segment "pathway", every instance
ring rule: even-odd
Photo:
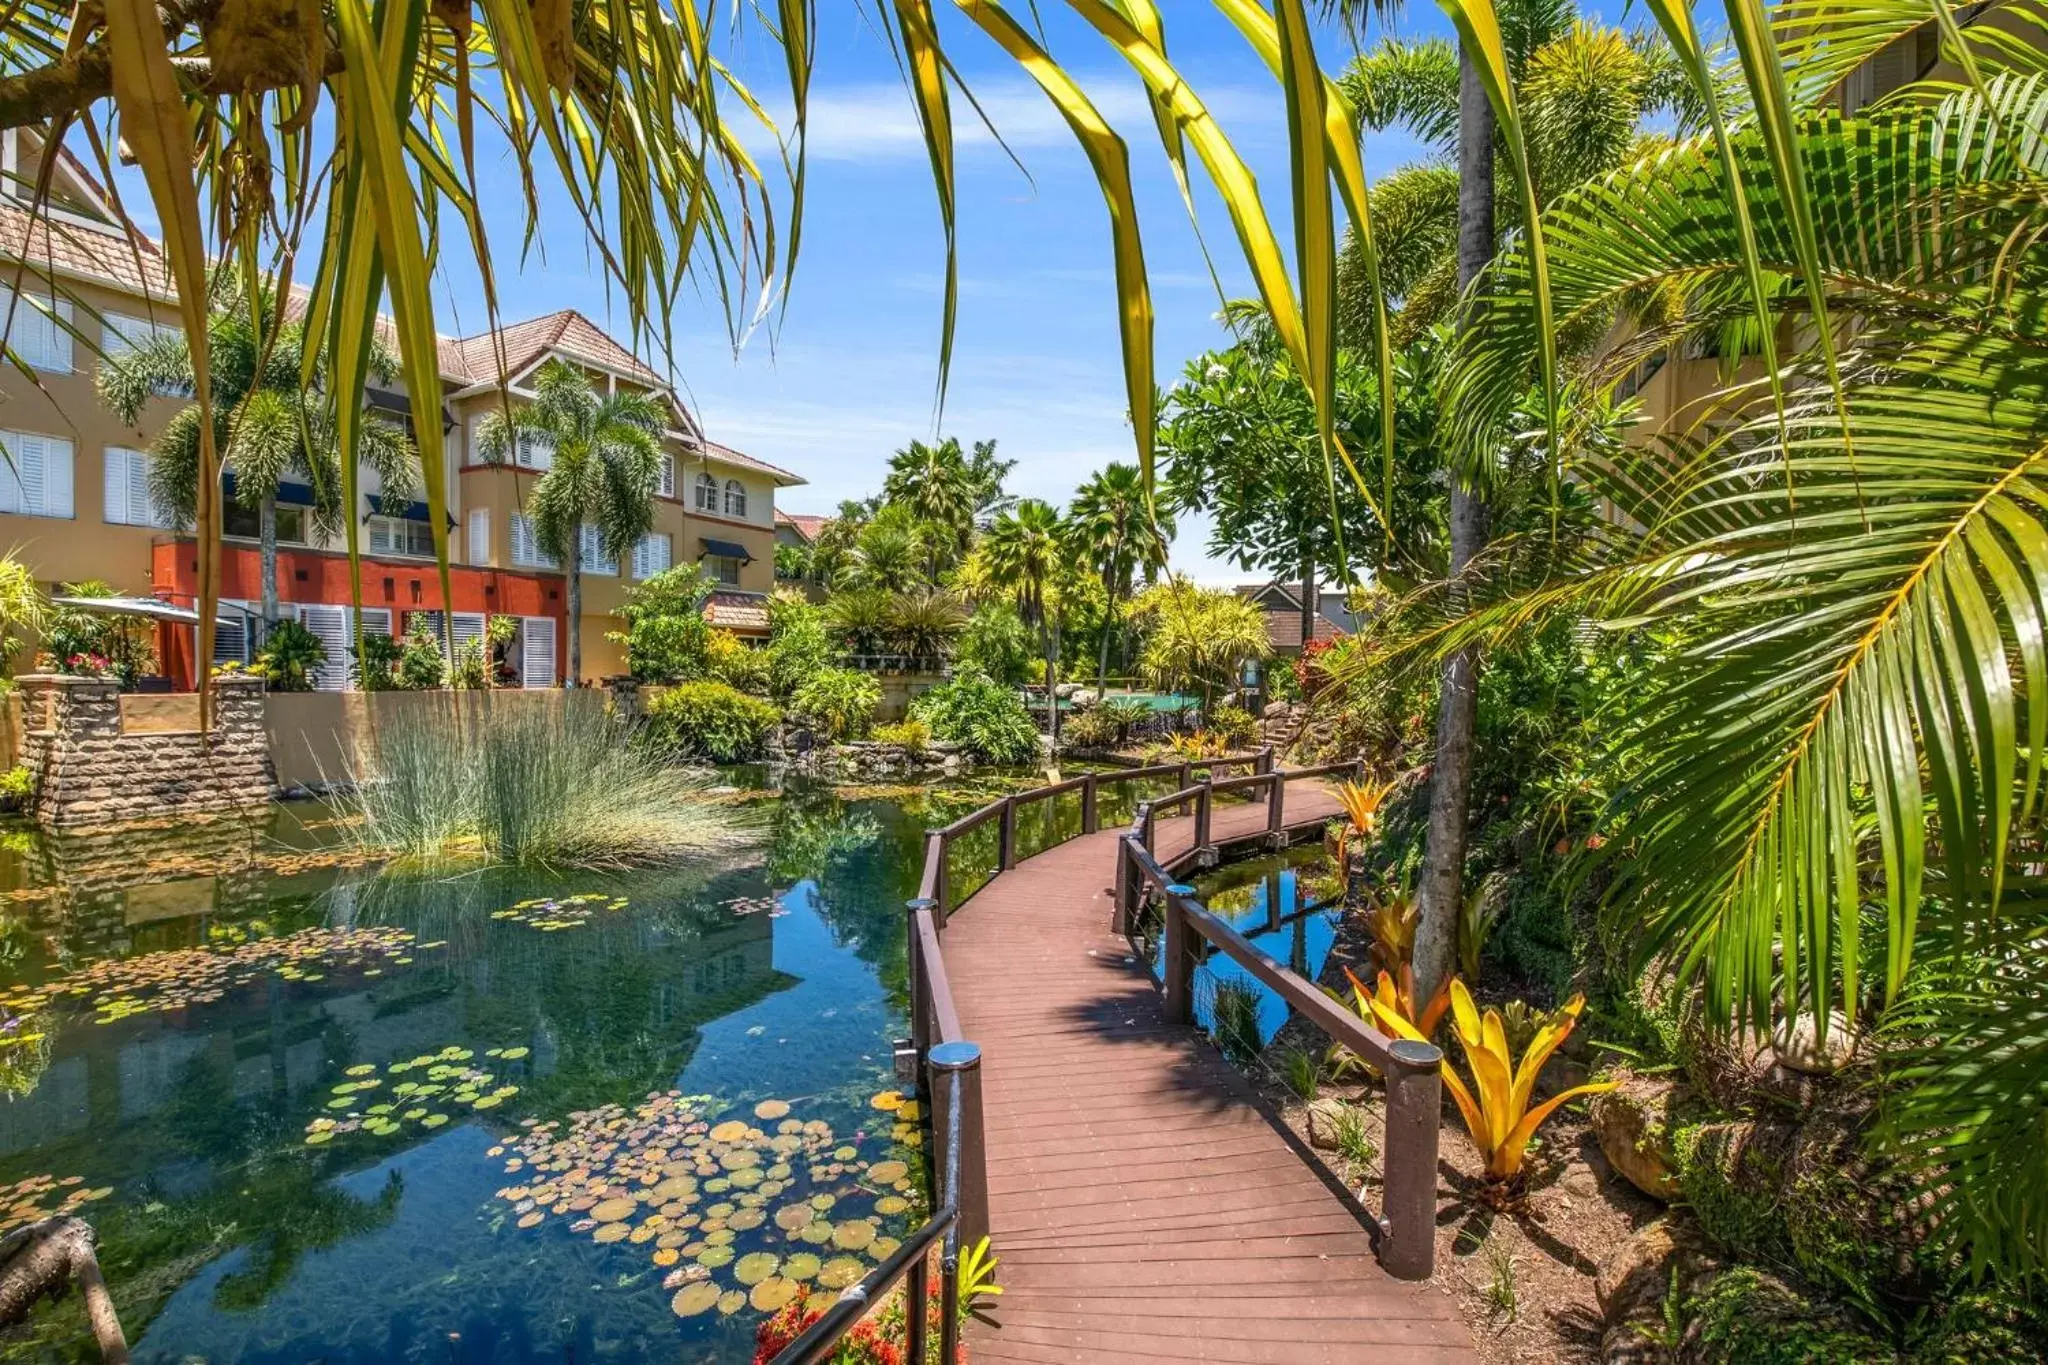
[[[952,915],[941,948],[965,1036],[980,1044],[992,1240],[1004,1293],[967,1335],[972,1362],[1176,1361],[1279,1362],[1463,1362],[1477,1359],[1453,1301],[1438,1288],[1396,1281],[1378,1267],[1360,1208],[1318,1172],[1294,1136],[1260,1106],[1246,1080],[1191,1030],[1167,1026],[1151,977],[1112,929],[1110,889],[1117,829],[1074,839],[1001,874]],[[1261,827],[1265,805],[1218,806],[1213,836],[1219,843]],[[1288,791],[1290,824],[1337,814],[1337,802],[1318,786]],[[1156,844],[1163,858],[1188,848],[1192,819],[1160,820]]]

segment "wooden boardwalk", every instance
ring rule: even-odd
[[[1167,1026],[1151,976],[1112,928],[1110,891],[1117,829],[1071,840],[998,876],[955,912],[943,933],[942,952],[966,1036],[983,1048],[982,1085],[992,1241],[1004,1293],[966,1335],[974,1364],[1001,1361],[1451,1362],[1476,1360],[1468,1332],[1448,1294],[1428,1284],[1403,1284],[1378,1267],[1360,1208],[1309,1164],[1294,1137],[1261,1107],[1247,1081],[1191,1030]],[[1265,805],[1218,806],[1212,837],[1220,843],[1263,826]],[[1289,823],[1338,812],[1329,793],[1306,785],[1288,793]],[[1189,847],[1192,819],[1160,820],[1156,847],[1163,860]]]

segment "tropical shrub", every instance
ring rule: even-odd
[[[915,754],[922,754],[930,745],[932,738],[929,727],[922,720],[908,719],[901,722],[876,726],[869,735],[875,742],[899,746]]]
[[[729,630],[711,629],[708,635],[706,649],[707,670],[711,678],[743,692],[758,696],[768,695],[771,685],[772,663],[767,650],[747,645]]]
[[[489,647],[484,637],[473,637],[462,641],[457,645],[454,661],[448,670],[447,685],[455,690],[472,691],[488,690],[492,685]]]
[[[18,764],[0,774],[0,811],[13,812],[24,808],[33,794],[34,784],[32,774],[26,766]]]
[[[86,676],[118,676],[126,686],[141,673],[155,670],[156,663],[154,626],[142,619],[95,612],[80,607],[54,606],[47,612],[41,648],[58,671]],[[59,584],[56,597],[103,598],[119,595],[111,584],[97,579]]]
[[[881,588],[850,588],[833,594],[823,607],[824,624],[847,651],[856,655],[875,656],[893,652],[890,638],[893,627],[892,597]]]
[[[28,637],[43,631],[50,614],[50,608],[29,567],[10,554],[0,558],[0,675],[11,669],[13,657]]]
[[[888,638],[894,652],[925,663],[936,663],[951,653],[955,642],[970,618],[958,595],[943,589],[920,587],[897,595],[890,601]]]
[[[1000,764],[1022,764],[1038,755],[1038,730],[1016,692],[979,672],[963,671],[948,682],[923,693],[911,703],[911,717],[926,724],[938,739],[960,744],[978,760]]]
[[[766,740],[780,720],[780,712],[769,702],[746,694],[725,683],[705,679],[673,685],[656,697],[648,708],[642,738],[656,750],[688,757],[708,758],[720,762],[734,762],[758,757]]]
[[[827,628],[821,610],[794,592],[779,592],[769,601],[770,637],[768,652],[771,696],[787,700],[802,681],[839,662],[840,652]]]
[[[955,666],[958,671],[981,673],[999,683],[1010,686],[1021,684],[1036,661],[1036,648],[1029,630],[1014,608],[1004,603],[989,603],[978,608],[966,623],[955,642]]]
[[[856,737],[865,731],[882,698],[879,681],[866,673],[844,668],[825,668],[799,683],[790,699],[791,714],[811,723],[835,740]]]
[[[1150,719],[1153,714],[1152,709],[1143,702],[1131,699],[1107,699],[1100,703],[1097,709],[1116,724],[1116,743],[1120,746],[1128,742],[1136,728]]]
[[[409,707],[380,716],[368,765],[349,774],[352,793],[343,804],[352,836],[366,848],[429,862],[469,858],[528,865],[605,867],[677,861],[726,848],[753,836],[756,822],[738,807],[707,798],[701,786],[682,778],[625,726],[610,718],[600,695],[572,692],[555,695],[544,705],[499,694],[445,694],[436,706]]]
[[[402,644],[387,633],[364,631],[359,649],[353,645],[349,646],[351,678],[357,688],[363,691],[389,690],[396,686],[395,670],[403,651]]]
[[[710,628],[703,617],[703,607],[713,587],[709,574],[698,565],[679,565],[629,586],[623,603],[614,614],[627,623],[624,632],[608,632],[606,638],[625,647],[629,675],[642,682],[679,682],[705,675]]]
[[[1210,708],[1207,717],[1207,727],[1231,746],[1241,748],[1251,745],[1258,739],[1260,732],[1259,720],[1245,707],[1222,702]]]
[[[1062,728],[1062,741],[1071,746],[1084,749],[1112,748],[1118,742],[1120,729],[1115,717],[1107,713],[1102,706],[1079,709],[1064,720]]]
[[[305,692],[314,690],[313,672],[327,657],[324,644],[299,622],[287,620],[274,623],[251,671],[266,678],[270,690],[281,692]]]
[[[1535,1106],[1530,1105],[1536,1081],[1545,1063],[1573,1030],[1584,1003],[1584,995],[1575,995],[1539,1030],[1517,1063],[1510,1051],[1500,1011],[1490,1008],[1481,1016],[1463,982],[1454,978],[1449,988],[1453,1029],[1463,1048],[1473,1082],[1469,1089],[1446,1058],[1442,1065],[1443,1079],[1484,1162],[1486,1176],[1494,1182],[1508,1183],[1520,1176],[1529,1143],[1544,1120],[1571,1099],[1614,1090],[1619,1081],[1598,1082],[1572,1087]],[[1391,1037],[1427,1041],[1426,1033],[1375,996],[1367,1002],[1380,1027]]]
[[[424,616],[416,616],[406,633],[394,674],[396,685],[403,690],[430,690],[444,686],[448,680],[448,663],[442,652],[440,638]]]

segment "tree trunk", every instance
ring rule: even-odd
[[[1116,626],[1116,597],[1113,583],[1105,583],[1105,603],[1099,650],[1097,698],[1107,698],[1107,679],[1112,637]]]
[[[1059,646],[1058,624],[1048,615],[1041,627],[1041,637],[1045,655],[1045,674],[1047,693],[1047,731],[1056,754],[1059,735],[1059,718],[1057,688],[1057,666]]]
[[[280,606],[277,584],[277,503],[274,495],[264,497],[259,504],[259,570],[261,582],[260,605],[266,638],[272,625],[278,618]]]
[[[1300,609],[1300,648],[1305,654],[1314,637],[1314,624],[1317,613],[1315,564],[1311,552],[1304,546],[1301,562]]]
[[[1469,646],[1445,658],[1441,670],[1439,710],[1431,782],[1426,856],[1418,892],[1418,920],[1413,961],[1416,1000],[1429,1000],[1452,968],[1468,827],[1479,657]],[[1462,291],[1484,268],[1494,251],[1494,114],[1483,87],[1476,55],[1460,44],[1460,75],[1458,280]],[[1488,510],[1477,493],[1454,478],[1449,492],[1450,574],[1458,575],[1486,543]],[[1467,313],[1458,321],[1461,328],[1474,327],[1477,321]]]
[[[97,1263],[92,1229],[83,1221],[69,1217],[52,1217],[13,1231],[0,1241],[0,1327],[22,1324],[39,1298],[57,1299],[73,1282],[81,1291],[89,1324],[106,1365],[128,1365],[129,1350],[110,1295]]]
[[[581,604],[581,580],[580,565],[581,525],[580,521],[571,526],[565,562],[566,571],[567,667],[564,686],[570,688],[579,687],[581,674],[580,628]]]

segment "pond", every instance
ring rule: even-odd
[[[0,1226],[73,1209],[98,1228],[102,1260],[139,1362],[660,1362],[749,1360],[755,1324],[802,1285],[830,1290],[864,1275],[924,1213],[924,1117],[896,1093],[891,1041],[902,1034],[902,903],[915,892],[923,832],[989,799],[985,786],[844,794],[794,787],[759,805],[766,827],[761,845],[702,868],[556,876],[496,870],[424,878],[352,865],[325,807],[280,808],[266,829],[224,820],[110,837],[0,835],[0,1089]],[[0,1346],[9,1360],[94,1359],[74,1298]]]

